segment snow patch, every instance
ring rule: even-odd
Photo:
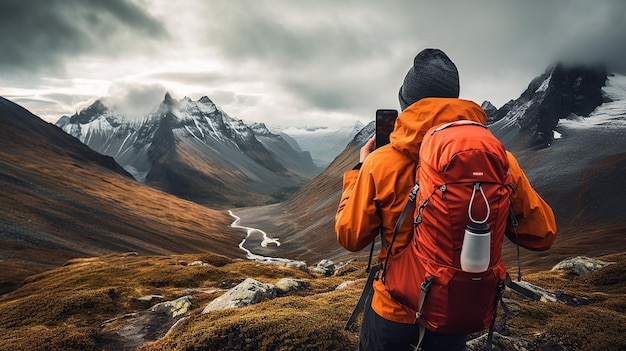
[[[587,117],[582,117],[573,115],[565,119],[560,119],[558,125],[564,127],[575,129],[604,128],[621,128],[626,127],[626,76],[620,75],[614,76],[610,76],[607,80],[606,86],[602,89],[604,96],[612,101],[606,102],[599,106]]]
[[[535,94],[546,91],[548,87],[552,77],[552,74],[550,74],[550,76],[545,79],[542,83],[540,87],[535,91]]]

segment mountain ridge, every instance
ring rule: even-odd
[[[57,125],[95,150],[113,157],[141,182],[181,197],[215,208],[225,208],[247,204],[261,204],[272,201],[271,194],[287,187],[299,187],[322,170],[313,164],[309,153],[295,150],[278,135],[273,134],[263,124],[247,125],[242,121],[232,118],[205,96],[196,101],[186,97],[177,101],[168,92],[156,110],[139,120],[131,120],[120,113],[110,109],[100,100],[71,117],[64,116],[57,121]]]

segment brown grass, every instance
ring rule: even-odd
[[[213,254],[198,254],[159,256],[142,256],[114,254],[100,257],[70,260],[66,265],[28,278],[23,287],[0,299],[0,350],[116,350],[122,347],[103,334],[100,325],[108,319],[147,309],[152,304],[138,301],[139,296],[162,295],[165,301],[188,295],[187,288],[207,291],[192,295],[192,306],[185,321],[165,337],[139,346],[140,350],[355,350],[357,341],[359,323],[349,332],[342,329],[359,295],[364,281],[364,263],[351,263],[333,277],[328,278],[278,266],[270,266],[248,261],[236,261]],[[548,341],[563,345],[569,350],[623,350],[626,346],[626,276],[626,253],[601,258],[618,262],[586,277],[575,277],[562,272],[545,271],[526,275],[525,279],[549,290],[578,295],[589,299],[589,305],[570,306],[554,303],[531,302],[508,291],[505,297],[518,304],[518,309],[511,305],[516,314],[507,318],[506,326],[501,332],[542,342]],[[202,310],[210,301],[248,277],[252,277],[264,283],[275,283],[284,276],[307,281],[307,289],[247,307],[200,314]],[[335,290],[336,286],[347,280],[357,281],[344,289]],[[190,266],[192,261],[203,261],[210,265]]]

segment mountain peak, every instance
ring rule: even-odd
[[[93,104],[82,110],[78,113],[71,117],[71,121],[74,123],[85,124],[90,122],[96,118],[103,115],[107,114],[110,110],[103,102],[100,98],[93,103]]]
[[[214,104],[214,103],[209,97],[205,96],[201,97],[198,101],[201,103],[208,104]]]
[[[170,106],[173,105],[173,104],[175,101],[169,92],[169,91],[165,94],[164,98],[163,103]]]
[[[533,137],[532,146],[543,148],[550,145],[554,139],[554,131],[560,119],[565,119],[574,116],[589,116],[590,113],[604,102],[602,89],[605,85],[608,75],[605,67],[601,66],[570,65],[563,63],[557,63],[547,68],[545,72],[532,80],[528,87],[517,100],[511,101],[497,111],[490,114],[490,121],[496,121],[503,119],[516,123]]]

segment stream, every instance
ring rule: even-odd
[[[245,247],[247,240],[254,234],[263,236],[260,246],[264,248],[271,244],[273,245],[280,246],[280,241],[276,238],[272,238],[268,237],[267,233],[262,230],[255,228],[247,227],[239,225],[241,218],[237,216],[229,209],[229,215],[235,219],[231,226],[231,227],[241,229],[246,231],[246,236],[240,243],[238,247],[246,253],[246,257],[251,260],[255,260],[261,263],[274,264],[283,264],[293,262],[302,262],[289,259],[264,256],[255,254]]]

